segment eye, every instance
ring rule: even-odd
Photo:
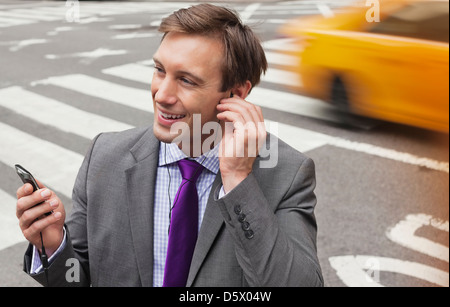
[[[161,67],[156,66],[155,69],[156,72],[161,74],[165,74],[164,68],[163,70]]]
[[[181,78],[180,80],[185,84],[192,86],[194,86],[197,84],[193,82],[186,78]]]

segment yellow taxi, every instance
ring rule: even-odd
[[[298,60],[295,69],[299,72],[301,80],[299,90],[305,95],[331,102],[343,111],[364,116],[448,133],[449,129],[449,1],[404,0],[386,1],[378,0],[345,10],[329,18],[314,16],[291,21],[282,28],[282,33],[294,39],[299,49],[295,53]]]

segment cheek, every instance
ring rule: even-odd
[[[158,79],[153,75],[150,88],[152,97],[153,99],[154,100],[156,93],[158,89],[159,85]]]
[[[214,101],[216,100],[211,100],[210,95],[204,96],[200,95],[199,97],[187,97],[182,100],[185,108],[192,117],[195,114],[200,114],[202,123],[213,121],[217,121],[216,116],[218,112],[216,107],[220,100]]]

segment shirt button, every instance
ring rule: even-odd
[[[246,231],[245,232],[245,237],[248,239],[252,239],[254,236],[254,232],[250,229]]]

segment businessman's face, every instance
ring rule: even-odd
[[[222,86],[223,48],[221,41],[216,38],[180,33],[169,33],[162,42],[154,57],[155,69],[151,88],[155,113],[154,122],[154,132],[157,138],[163,142],[168,143],[172,142],[178,135],[170,133],[170,129],[175,123],[182,122],[188,125],[191,133],[202,134],[198,129],[193,130],[194,114],[201,114],[201,126],[208,122],[217,122],[217,106],[220,100],[226,97],[226,93],[220,92]],[[203,140],[209,136],[204,135]]]

